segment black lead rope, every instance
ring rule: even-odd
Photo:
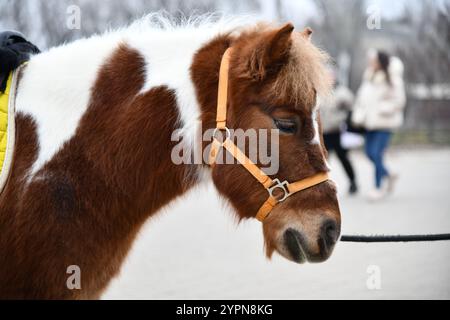
[[[450,234],[435,234],[431,235],[377,235],[373,236],[351,235],[343,235],[339,241],[347,242],[370,243],[403,242],[418,242],[439,241],[443,241],[450,240]]]

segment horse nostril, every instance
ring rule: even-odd
[[[328,252],[334,245],[337,241],[339,234],[338,228],[336,223],[332,220],[328,220],[322,225],[321,232],[321,240],[323,247],[324,253]]]
[[[304,256],[301,248],[302,244],[301,245],[302,237],[301,235],[297,230],[290,228],[285,231],[283,238],[284,242],[284,243],[290,255],[293,260],[299,263],[303,262],[305,258]]]

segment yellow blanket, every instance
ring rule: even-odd
[[[5,93],[0,93],[0,175],[2,172],[7,148],[8,136],[8,122],[9,102],[13,73],[11,73],[8,78],[7,85]]]
[[[18,84],[18,76],[24,65],[23,65],[12,72],[8,77],[6,91],[3,93],[0,92],[0,193],[3,191],[9,176],[12,165],[12,160],[14,152],[15,142],[15,105],[16,91]]]

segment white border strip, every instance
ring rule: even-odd
[[[16,128],[15,127],[15,105],[17,88],[19,75],[24,65],[21,65],[20,67],[13,71],[11,82],[11,88],[9,94],[8,108],[7,110],[8,114],[7,135],[7,144],[2,169],[0,176],[0,194],[2,193],[10,174],[10,172],[12,165],[12,161],[14,153]]]

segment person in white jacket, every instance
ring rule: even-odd
[[[369,196],[371,200],[377,200],[381,199],[394,189],[393,187],[396,177],[387,170],[384,164],[384,155],[389,143],[393,131],[401,126],[404,120],[404,110],[406,103],[406,97],[403,77],[404,67],[400,59],[380,51],[374,51],[369,54],[369,66],[365,72],[362,84],[358,91],[353,113],[352,118],[353,124],[367,130],[366,137],[365,150],[368,157],[374,165],[375,169],[375,188]],[[383,183],[386,179],[387,183]]]

